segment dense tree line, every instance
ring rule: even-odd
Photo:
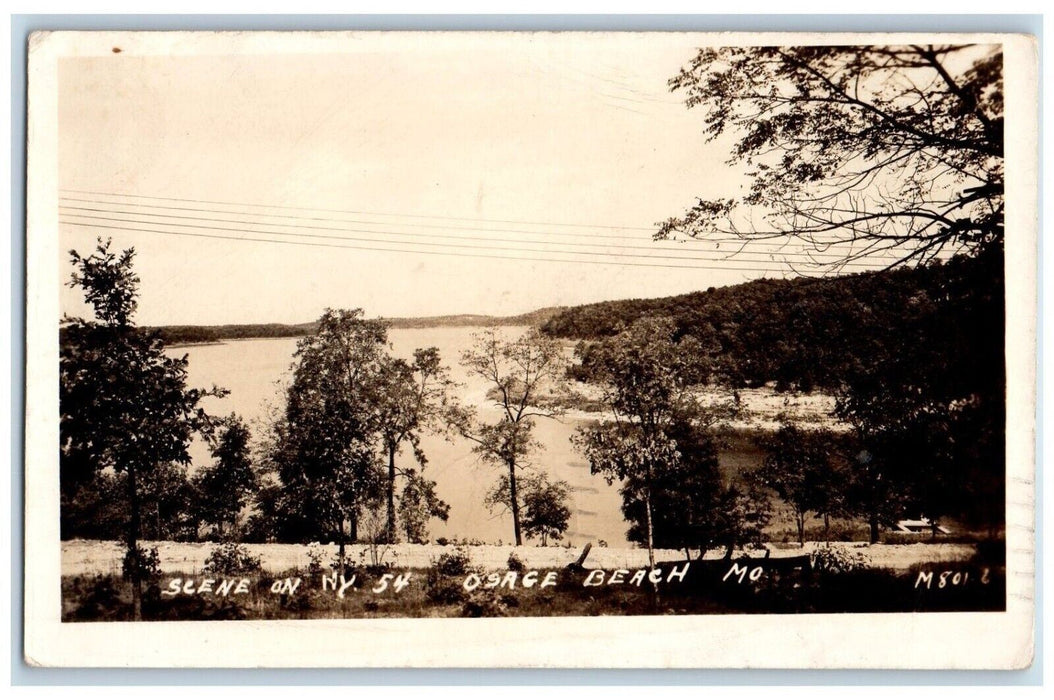
[[[902,351],[904,332],[928,326],[934,328],[929,339],[933,355],[964,339],[962,335],[979,322],[996,335],[985,336],[986,347],[973,348],[974,342],[959,346],[965,355],[956,352],[950,358],[957,362],[988,363],[995,343],[1001,348],[1001,309],[979,307],[975,301],[950,297],[952,287],[963,288],[964,277],[970,275],[981,285],[976,292],[999,296],[1001,270],[975,270],[965,257],[918,267],[823,278],[766,279],[665,298],[604,302],[571,308],[544,323],[542,331],[555,337],[590,341],[614,335],[637,319],[648,316],[672,318],[678,334],[707,339],[706,351],[714,380],[731,387],[755,386],[774,381],[782,389],[835,391],[870,366]],[[971,316],[967,329],[955,324],[966,316]],[[981,272],[999,275],[995,280],[980,279]]]

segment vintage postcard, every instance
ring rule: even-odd
[[[55,666],[242,667],[1027,668],[1033,657],[1037,186],[1037,46],[1031,36],[484,32],[52,32],[29,40],[25,652],[28,663]]]

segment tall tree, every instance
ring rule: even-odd
[[[242,419],[234,413],[223,419],[214,445],[210,446],[214,463],[203,468],[195,475],[194,484],[199,499],[199,511],[205,522],[215,526],[220,536],[224,536],[224,526],[229,525],[228,534],[236,528],[239,514],[257,489],[257,481],[249,453],[250,431]]]
[[[708,423],[712,417],[695,402],[692,390],[702,375],[698,361],[700,343],[688,335],[674,341],[675,326],[670,319],[643,318],[615,337],[603,340],[589,351],[593,374],[603,383],[603,396],[610,418],[596,425],[578,430],[572,440],[589,462],[593,473],[602,474],[611,482],[622,479],[630,490],[625,497],[643,502],[644,538],[648,551],[650,567],[654,568],[655,497],[663,477],[675,468],[681,458],[674,432],[677,425],[684,422],[697,425]]]
[[[562,351],[558,343],[533,329],[513,340],[505,340],[496,328],[491,328],[475,335],[473,346],[462,354],[461,363],[468,371],[486,382],[498,413],[497,422],[489,422],[464,410],[451,411],[450,420],[460,434],[475,443],[475,451],[483,460],[503,467],[509,484],[509,507],[512,515],[515,545],[522,545],[520,500],[517,490],[518,469],[537,444],[532,438],[535,417],[557,417],[559,410],[546,402],[546,391],[562,378],[564,364]]]
[[[417,462],[423,470],[428,461],[420,446],[421,431],[428,429],[442,431],[446,425],[441,419],[448,400],[447,393],[452,384],[447,369],[442,365],[437,347],[415,349],[413,363],[397,358],[388,358],[382,364],[375,391],[379,430],[387,462],[386,503],[386,536],[389,542],[394,542],[396,535],[396,478],[400,475],[396,463],[396,457],[404,443],[409,442]],[[410,470],[400,474],[408,479]]]
[[[743,196],[700,200],[683,215],[666,221],[657,236],[731,237],[746,241],[781,240],[803,243],[817,269],[836,269],[853,260],[871,257],[887,264],[927,261],[946,251],[974,251],[1003,241],[1003,57],[999,45],[905,45],[901,46],[825,46],[704,48],[670,81],[671,89],[684,93],[687,106],[700,109],[708,139],[735,136],[729,163],[743,168],[751,183]],[[787,246],[772,253],[801,252],[799,246]]]
[[[309,537],[337,537],[340,562],[344,563],[346,542],[357,538],[358,516],[366,504],[381,497],[385,478],[375,447],[380,433],[375,402],[376,384],[386,360],[387,330],[383,322],[364,319],[362,310],[325,310],[315,333],[300,340],[294,355],[293,379],[287,390],[285,411],[272,428],[270,460],[282,485],[281,519]]]
[[[215,387],[208,391],[187,388],[187,358],[168,357],[159,335],[141,332],[133,323],[140,281],[133,271],[134,248],[118,254],[110,251],[110,242],[101,240],[90,256],[69,252],[75,269],[69,286],[81,288],[94,313],[94,319],[65,318],[61,330],[60,367],[60,484],[64,493],[71,493],[99,472],[109,470],[122,476],[128,510],[126,541],[131,562],[134,618],[140,620],[142,587],[139,545],[143,498],[161,469],[171,464],[189,464],[188,446],[196,433],[211,435],[212,421],[199,404],[205,396],[223,396],[226,392]]]

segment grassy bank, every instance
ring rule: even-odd
[[[980,554],[968,561],[935,561],[906,569],[870,568],[839,558],[818,566],[800,568],[761,559],[726,561],[667,562],[657,565],[657,596],[643,569],[485,569],[468,566],[467,559],[452,567],[447,559],[428,568],[371,568],[351,570],[343,581],[327,570],[292,569],[271,575],[260,571],[223,575],[192,572],[160,575],[149,587],[143,603],[144,620],[242,620],[407,617],[586,616],[609,615],[975,611],[1005,610],[1005,568],[997,559]],[[116,621],[131,619],[131,586],[116,574],[66,576],[62,577],[63,621]]]

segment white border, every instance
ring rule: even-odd
[[[58,519],[58,353],[57,126],[57,65],[62,57],[108,55],[115,44],[131,55],[338,53],[426,40],[461,47],[523,39],[506,33],[431,33],[409,37],[403,32],[164,32],[59,32],[33,35],[30,40],[27,211],[26,465],[25,658],[29,664],[89,667],[541,667],[580,668],[866,668],[985,669],[1025,668],[1032,660],[1034,599],[1035,353],[1038,142],[1037,47],[1032,37],[1013,35],[941,35],[941,41],[1004,42],[1006,70],[1007,261],[1007,609],[1005,613],[780,615],[443,620],[421,619],[375,620],[61,624]],[[933,34],[722,34],[699,34],[700,44],[884,43],[932,40]],[[642,33],[541,33],[534,34],[532,41],[635,41]]]

